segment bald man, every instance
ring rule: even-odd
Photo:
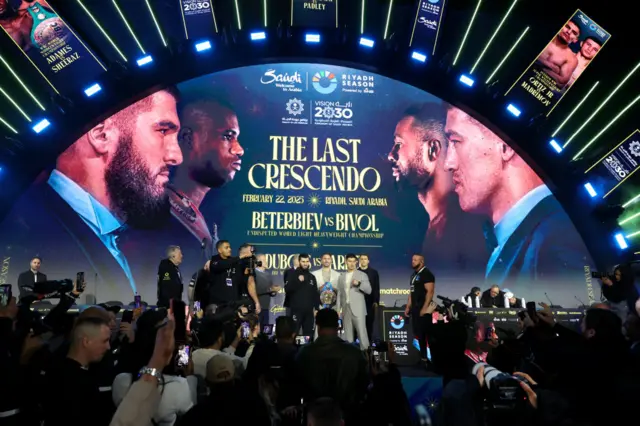
[[[409,187],[417,190],[417,197],[426,212],[428,225],[422,244],[421,253],[427,257],[431,265],[437,265],[439,271],[455,270],[456,274],[465,274],[467,279],[480,279],[469,274],[476,274],[486,262],[487,256],[482,229],[482,217],[468,215],[461,211],[453,186],[451,174],[447,172],[443,166],[448,147],[444,129],[446,110],[441,104],[432,102],[409,107],[395,127],[393,144],[388,156],[393,177],[400,188]],[[407,213],[415,218],[415,212]]]
[[[182,128],[180,137],[184,151],[184,164],[177,171],[171,187],[171,214],[180,221],[198,241],[210,248],[217,242],[216,227],[208,225],[199,209],[205,197],[212,188],[219,188],[231,181],[241,169],[244,150],[239,141],[240,129],[238,119],[233,107],[219,96],[208,96],[185,102],[181,107],[180,113]]]
[[[566,298],[560,304],[571,304],[572,295],[585,291],[583,270],[588,261],[588,252],[571,221],[551,192],[530,166],[503,140],[462,110],[451,106],[448,110],[445,131],[450,144],[444,164],[446,170],[451,172],[461,209],[469,213],[488,216],[493,225],[496,245],[487,263],[485,276],[488,283],[509,287],[512,291],[528,300],[533,300],[544,292],[553,292],[559,284],[563,287],[562,293],[549,293]]]

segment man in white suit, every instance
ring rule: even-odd
[[[357,261],[355,254],[346,254],[346,261],[347,271],[342,273],[338,281],[338,298],[336,308],[343,318],[344,337],[347,342],[354,342],[354,329],[356,330],[359,338],[361,350],[366,350],[369,346],[368,337],[366,327],[366,309],[365,294],[370,294],[372,290],[368,277],[365,273],[356,269]]]
[[[341,274],[337,271],[332,269],[332,255],[329,253],[324,253],[321,258],[322,268],[312,272],[312,273],[316,278],[319,293],[322,293],[324,290],[329,288],[329,282],[337,297],[338,287],[338,281]],[[322,306],[325,307],[332,307],[335,311],[335,306]]]

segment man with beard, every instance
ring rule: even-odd
[[[22,50],[26,52],[33,48],[39,49],[43,45],[50,41],[53,37],[64,38],[70,33],[64,23],[53,11],[45,0],[29,1],[18,1],[16,6],[13,7],[10,0],[0,0],[0,25]]]
[[[410,107],[403,114],[395,129],[393,146],[387,157],[391,164],[393,176],[400,187],[408,186],[417,190],[418,199],[427,213],[428,228],[424,237],[421,253],[442,270],[454,268],[457,272],[462,268],[476,273],[486,261],[487,255],[482,232],[481,219],[465,215],[460,209],[450,174],[443,168],[448,146],[444,132],[445,110],[440,104],[428,103]]]
[[[568,45],[577,42],[580,35],[580,27],[577,22],[569,21],[560,31],[554,39],[550,42],[542,53],[537,59],[536,64],[541,70],[550,76],[556,83],[559,90],[562,90],[569,81],[578,64],[576,56]]]
[[[584,267],[589,264],[587,257],[588,252],[581,238],[566,213],[539,176],[507,143],[476,120],[458,108],[449,107],[445,130],[450,143],[444,165],[452,174],[461,209],[466,212],[488,216],[492,222],[495,246],[486,266],[485,275],[487,282],[510,288],[515,293],[529,300],[533,300],[544,292],[551,292],[560,285],[564,290],[553,297],[568,295],[561,304],[572,304],[572,295],[584,288]]]
[[[240,131],[237,115],[229,104],[216,97],[206,97],[187,102],[181,109],[182,130],[180,136],[185,161],[182,167],[178,169],[170,187],[171,212],[190,232],[199,241],[209,248],[215,244],[217,236],[212,234],[199,208],[210,189],[221,187],[232,180],[241,167],[241,158],[245,152],[238,139]],[[218,232],[215,224],[213,233]]]
[[[5,222],[7,240],[29,246],[29,253],[39,252],[62,277],[73,276],[77,271],[94,272],[97,296],[112,300],[128,297],[128,293],[140,293],[145,301],[155,298],[155,286],[148,285],[144,292],[137,292],[136,279],[152,284],[155,273],[149,254],[158,249],[157,234],[148,229],[162,226],[170,216],[166,187],[169,177],[169,167],[179,165],[183,160],[177,137],[180,125],[176,109],[177,92],[171,88],[154,93],[96,124],[58,157],[55,169],[18,202]]]

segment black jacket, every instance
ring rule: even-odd
[[[503,291],[499,291],[499,294],[495,298],[490,295],[490,289],[483,292],[480,301],[481,307],[488,308],[495,307],[500,308],[504,308],[504,298],[505,294]]]
[[[160,263],[158,269],[157,292],[158,299],[157,306],[162,307],[169,307],[169,303],[170,299],[182,300],[183,286],[181,274],[178,266],[177,266],[168,259],[163,259]]]
[[[288,274],[288,279],[285,285],[285,292],[289,299],[289,308],[297,310],[306,310],[316,308],[319,306],[320,302],[316,277],[307,269],[303,269],[299,267],[292,273]],[[301,276],[304,277],[302,281],[298,278]]]
[[[365,300],[367,305],[367,309],[371,308],[373,304],[379,304],[380,298],[380,283],[378,271],[370,267],[364,270],[360,269],[363,272],[368,276],[371,287],[372,290],[370,294],[365,294]]]
[[[362,401],[369,384],[369,377],[366,360],[362,352],[356,347],[344,341],[337,336],[320,336],[312,343],[302,348],[298,354],[297,365],[298,376],[301,381],[301,387],[305,401],[312,401],[322,396],[330,397],[339,402],[344,410],[350,410]]]
[[[209,272],[210,280],[209,303],[224,304],[238,300],[241,295],[241,290],[238,281],[234,280],[235,268],[239,267],[240,259],[237,257],[231,257],[224,259],[219,255],[216,255],[211,258]],[[227,280],[231,280],[229,286]]]
[[[285,271],[283,275],[283,280],[286,287],[287,282],[292,274],[295,273],[296,269],[294,268],[290,268]],[[285,293],[285,299],[283,305],[283,307],[288,308],[290,308],[290,298],[288,293]]]
[[[32,287],[35,282],[35,278],[34,275],[37,275],[38,282],[43,282],[47,281],[47,276],[39,271],[35,274],[30,270],[20,273],[18,278],[19,296],[20,299],[26,295],[32,292],[30,287]]]

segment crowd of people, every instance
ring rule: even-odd
[[[0,398],[0,424],[131,425],[195,425],[210,418],[217,424],[283,425],[292,424],[351,424],[365,419],[368,424],[411,424],[408,400],[402,386],[392,347],[384,360],[343,340],[338,336],[339,316],[334,309],[320,309],[316,315],[317,339],[305,345],[296,344],[296,322],[290,315],[277,318],[274,336],[263,335],[257,314],[243,307],[196,313],[187,332],[180,310],[141,308],[124,311],[118,320],[119,307],[105,304],[88,307],[78,314],[69,311],[83,288],[74,284],[73,291],[59,295],[61,301],[43,318],[29,307],[38,296],[29,294],[17,303],[14,296],[0,311],[0,366],[3,382]]]

